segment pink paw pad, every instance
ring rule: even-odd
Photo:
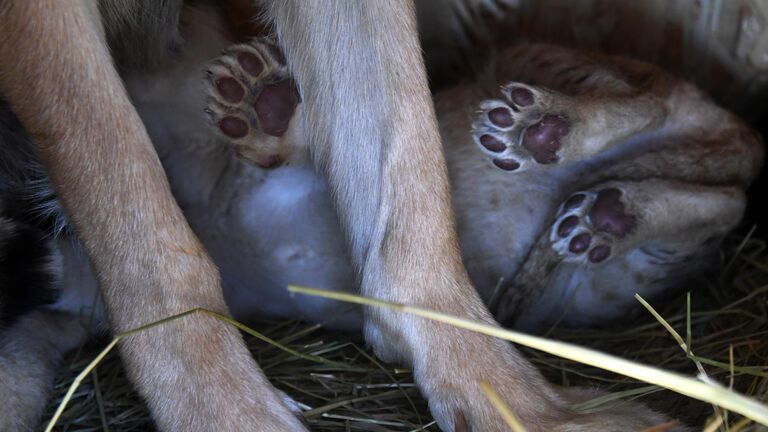
[[[560,139],[568,133],[570,129],[570,124],[565,118],[559,115],[547,114],[537,123],[529,127],[526,131],[523,138],[522,146],[528,150],[532,156],[538,163],[545,164],[552,164],[559,160],[557,153],[561,148]]]
[[[511,112],[508,108],[500,107],[489,111],[488,115],[489,119],[494,125],[505,128],[510,127],[514,124],[514,120]]]
[[[588,214],[592,224],[597,231],[610,233],[617,237],[622,238],[635,227],[635,217],[626,213],[624,204],[620,200],[622,194],[620,190],[613,188],[600,190]]]
[[[223,77],[215,80],[215,88],[225,101],[232,103],[237,103],[241,101],[245,95],[245,90],[241,84],[238,81],[231,77]]]
[[[282,136],[287,130],[290,121],[298,103],[298,96],[295,90],[295,86],[291,80],[285,80],[265,86],[257,98],[253,106],[263,132],[272,136]]]
[[[506,171],[513,171],[519,168],[520,164],[516,161],[512,159],[494,159],[493,162],[494,165],[499,168]]]
[[[264,69],[264,65],[262,61],[255,54],[248,52],[239,52],[236,56],[238,62],[241,68],[246,72],[253,77],[258,77],[262,73]]]
[[[248,124],[244,120],[234,117],[224,117],[219,121],[218,125],[222,133],[227,136],[231,138],[241,138],[247,135],[249,130]]]
[[[284,164],[289,158],[290,144],[273,138],[284,136],[288,131],[300,100],[296,85],[287,73],[286,59],[279,48],[267,39],[259,38],[249,43],[237,45],[225,50],[223,55],[210,64],[207,79],[209,94],[205,111],[211,122],[223,136],[232,141],[238,155],[264,168],[273,168]]]
[[[495,160],[515,160],[519,169],[527,169],[533,166],[554,164],[560,161],[560,153],[563,147],[564,138],[571,132],[573,124],[567,113],[563,112],[557,102],[558,98],[565,97],[550,90],[513,82],[508,84],[501,89],[502,97],[498,99],[487,99],[480,103],[480,111],[472,125],[472,137],[475,142],[497,167],[504,169]]]
[[[551,232],[550,238],[553,243],[552,247],[564,256],[579,257],[591,263],[596,264],[609,260],[614,250],[614,245],[634,230],[637,224],[636,218],[627,212],[626,206],[621,200],[623,192],[616,188],[605,188],[595,192],[581,192],[574,194],[564,201]]]

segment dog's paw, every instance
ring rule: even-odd
[[[604,262],[617,252],[617,244],[635,229],[637,222],[636,217],[628,212],[623,197],[623,192],[616,188],[606,188],[596,192],[588,191],[579,192],[569,197],[561,207],[557,218],[550,231],[550,240],[555,251],[566,259],[589,262],[595,264]]]
[[[506,343],[497,340],[484,350],[477,352],[465,352],[456,365],[448,371],[437,372],[438,377],[435,381],[420,379],[423,392],[427,396],[431,412],[444,432],[507,432],[510,427],[480,387],[480,382],[485,381],[494,391],[523,427],[530,432],[562,432],[585,431],[615,432],[640,431],[656,427],[660,430],[681,432],[686,429],[670,419],[635,402],[625,402],[609,407],[602,411],[582,414],[574,411],[571,406],[591,400],[604,394],[593,389],[573,388],[561,388],[550,384],[524,359]],[[463,338],[462,345],[472,344],[473,334]]]
[[[227,47],[222,56],[212,62],[207,72],[208,99],[205,111],[216,130],[234,144],[239,155],[265,168],[274,168],[284,163],[291,155],[293,143],[288,135],[299,100],[299,96],[293,81],[288,74],[285,59],[280,50],[271,40],[258,38],[249,43]]]
[[[305,427],[309,427],[309,426],[303,414],[300,403],[283,391],[277,390],[277,392],[284,404],[288,409]]]
[[[524,169],[533,165],[548,165],[557,163],[560,159],[559,153],[563,146],[564,137],[569,134],[572,126],[562,103],[565,97],[545,89],[512,82],[502,88],[502,99],[491,99],[481,102],[480,111],[472,127],[473,140],[484,153],[490,157],[494,165],[503,170],[512,171]]]

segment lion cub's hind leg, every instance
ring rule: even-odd
[[[498,168],[509,171],[551,165],[560,165],[590,158],[633,136],[661,125],[667,113],[662,100],[650,94],[643,94],[631,97],[620,95],[607,97],[569,96],[544,87],[532,86],[517,82],[511,82],[502,87],[500,98],[483,101],[472,128],[473,140]]]
[[[622,181],[608,182],[570,196],[560,207],[549,230],[543,233],[517,276],[504,305],[500,309],[500,318],[508,321],[514,317],[518,326],[533,328],[544,326],[562,318],[567,324],[588,325],[618,318],[636,305],[635,292],[649,299],[710,266],[722,237],[738,224],[745,206],[745,196],[740,188],[705,186],[665,180],[647,179],[642,181]]]
[[[236,45],[225,50],[223,55],[212,63],[207,73],[207,80],[209,91],[208,103],[205,111],[217,131],[233,143],[238,154],[264,168],[274,168],[304,154],[297,147],[304,142],[295,138],[298,121],[293,120],[299,101],[294,81],[289,77],[284,56],[278,47],[271,41],[265,38],[257,38],[249,43]]]
[[[541,44],[521,44],[500,53],[493,71],[493,82],[503,83],[499,97],[482,101],[472,128],[473,140],[498,168],[509,171],[533,169],[539,167],[556,167],[593,158],[630,138],[660,128],[668,116],[666,101],[672,81],[660,70],[650,65],[627,60],[588,54],[556,46]]]

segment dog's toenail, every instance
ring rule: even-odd
[[[499,168],[508,171],[513,171],[519,168],[520,164],[516,161],[512,159],[494,159],[493,164]]]
[[[506,149],[506,145],[500,140],[490,135],[485,134],[480,137],[480,142],[483,147],[492,152],[497,152],[495,153],[501,152]]]
[[[591,242],[591,235],[587,233],[581,233],[572,238],[569,244],[569,251],[573,253],[581,253],[585,251],[589,246]]]
[[[495,125],[501,127],[509,127],[514,124],[514,120],[509,109],[501,107],[498,107],[488,112],[488,116],[490,121]]]
[[[579,223],[578,217],[572,215],[564,219],[560,224],[557,231],[560,237],[567,237]]]
[[[224,77],[216,80],[215,83],[216,89],[221,96],[228,102],[232,103],[236,103],[241,101],[245,94],[245,90],[234,78],[228,77]]]
[[[611,247],[604,245],[599,245],[589,251],[588,256],[590,262],[594,263],[598,263],[604,261],[609,256],[611,252]]]
[[[514,103],[520,106],[528,106],[534,104],[534,97],[533,93],[529,90],[524,88],[514,88],[510,93],[511,98]]]
[[[219,121],[218,125],[223,134],[231,138],[241,138],[245,136],[248,132],[248,126],[246,122],[238,118],[234,117],[225,117]]]
[[[585,194],[575,194],[568,199],[564,204],[563,211],[569,211],[576,208],[582,204],[585,198]]]
[[[454,432],[469,432],[469,427],[468,427],[466,419],[462,413],[458,413],[455,415],[454,424]]]
[[[242,52],[237,55],[238,62],[245,71],[252,76],[256,77],[260,75],[264,68],[262,61],[255,55],[251,53],[247,52]]]

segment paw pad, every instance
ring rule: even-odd
[[[558,154],[563,145],[562,141],[571,131],[571,122],[565,113],[558,109],[558,100],[565,98],[545,89],[533,87],[518,83],[510,83],[502,89],[503,99],[484,100],[480,106],[481,113],[473,123],[472,132],[475,141],[483,151],[489,155],[496,166],[503,169],[496,160],[517,161],[517,168],[530,164],[547,165],[557,163],[560,159]]]
[[[489,151],[496,153],[502,152],[506,149],[506,145],[498,139],[490,135],[482,135],[480,138],[480,144],[484,147]]]
[[[561,116],[557,115],[547,114],[537,123],[529,127],[525,132],[522,142],[522,146],[529,151],[536,162],[543,164],[551,164],[558,161],[557,153],[561,147],[560,139],[569,132],[569,124],[567,120]]]
[[[239,52],[236,56],[238,63],[242,69],[252,77],[256,78],[260,76],[264,69],[264,63],[254,54],[250,52]]]
[[[581,233],[574,236],[569,243],[568,250],[574,253],[581,253],[585,251],[589,248],[592,238],[591,234],[585,233]]]
[[[508,108],[500,107],[489,111],[488,115],[489,119],[494,125],[505,128],[510,127],[514,124],[514,119],[511,112]]]
[[[282,136],[287,130],[290,121],[298,101],[293,82],[288,80],[284,80],[276,83],[265,86],[260,93],[253,105],[260,125],[264,133],[274,136]]]
[[[599,231],[607,232],[620,238],[625,236],[635,225],[635,221],[633,217],[625,212],[625,207],[620,198],[622,194],[618,189],[612,188],[601,190],[598,194],[593,205],[588,214],[592,225]]]
[[[241,101],[245,95],[245,90],[239,82],[233,78],[225,76],[215,80],[215,86],[217,91],[226,102],[233,103],[237,103]]]
[[[244,155],[262,167],[270,168],[280,165],[285,159],[279,149],[275,151],[274,139],[284,136],[288,130],[294,113],[299,102],[299,97],[294,83],[288,74],[284,57],[277,46],[269,40],[261,38],[246,44],[236,45],[226,50],[221,57],[211,63],[208,73],[208,82],[209,94],[205,111],[217,131],[235,144],[239,154]]]
[[[235,117],[224,117],[219,121],[218,126],[222,133],[228,137],[233,138],[241,138],[247,135],[249,131],[248,125],[245,121]]]
[[[494,159],[493,164],[499,168],[508,171],[514,171],[520,167],[520,163],[515,160],[511,159]]]
[[[563,206],[563,211],[569,211],[574,209],[578,207],[583,203],[586,198],[586,195],[582,193],[577,193],[568,198]]]
[[[564,202],[552,230],[550,237],[554,249],[567,258],[580,260],[585,258],[588,262],[596,264],[607,260],[615,249],[614,245],[633,231],[636,225],[636,218],[627,212],[622,197],[623,193],[619,189],[613,188],[606,188],[595,192],[581,192],[573,195]]]
[[[589,251],[588,256],[589,261],[593,263],[599,263],[603,261],[608,258],[611,252],[611,248],[606,245],[599,245]]]
[[[509,90],[509,96],[512,101],[516,104],[520,106],[525,107],[532,105],[534,102],[534,95],[531,91],[526,88],[521,87],[517,87]]]
[[[580,224],[579,219],[576,215],[572,215],[567,217],[559,224],[558,229],[558,235],[561,237],[566,237]]]

